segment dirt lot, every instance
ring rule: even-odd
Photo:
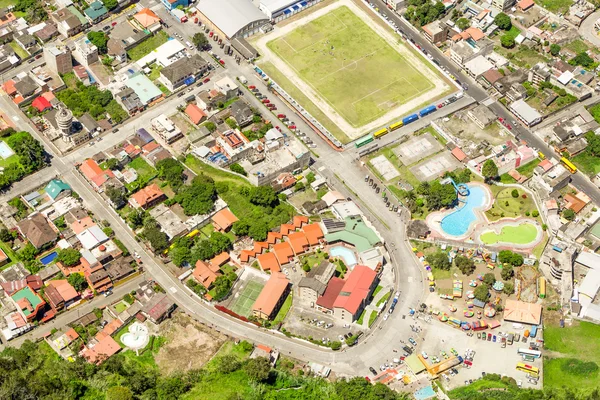
[[[499,125],[495,122],[482,130],[467,116],[467,111],[459,111],[446,118],[436,120],[436,123],[445,131],[449,134],[459,139],[463,142],[457,144],[462,147],[468,145],[469,143],[474,144],[480,143],[485,140],[492,145],[504,143],[507,139],[504,129],[501,129]]]
[[[216,353],[226,340],[225,336],[198,323],[184,313],[176,313],[171,320],[168,320],[162,324],[159,331],[159,335],[166,338],[166,342],[161,348],[155,358],[155,360],[162,374],[170,374],[175,371],[182,371],[200,368]]]

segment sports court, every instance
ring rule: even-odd
[[[258,297],[264,286],[263,283],[255,281],[247,281],[240,287],[239,287],[233,301],[230,304],[228,308],[237,314],[248,317],[251,313],[252,307]]]
[[[303,25],[297,27],[288,33],[267,43],[267,47],[279,57],[305,82],[353,127],[360,127],[386,114],[391,110],[435,88],[435,85],[396,48],[404,45],[394,43],[394,47],[368,25],[347,6],[341,6]]]
[[[427,133],[413,137],[406,142],[399,146],[395,147],[393,151],[400,160],[404,166],[408,166],[412,165],[421,160],[442,150],[443,146],[428,132]]]
[[[462,165],[455,159],[450,152],[445,151],[409,169],[420,182],[429,181],[433,179],[441,177],[446,171],[453,171]]]
[[[371,164],[383,178],[385,181],[389,181],[395,178],[400,175],[398,171],[390,161],[382,154],[370,160]]]

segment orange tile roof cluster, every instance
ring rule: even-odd
[[[165,195],[155,183],[141,189],[130,197],[133,199],[138,207],[145,208]]]
[[[76,234],[78,234],[82,232],[91,227],[96,225],[94,221],[93,221],[91,217],[87,216],[82,219],[74,221],[71,225],[70,227],[72,231]]]
[[[201,260],[198,260],[195,265],[195,268],[193,272],[193,275],[197,282],[203,285],[207,289],[211,287],[216,279],[221,273],[216,270],[209,264]]]
[[[293,217],[293,219],[292,224],[298,229],[302,227],[303,225],[308,224],[309,220],[307,216],[297,215]]]
[[[65,332],[65,335],[69,340],[71,342],[75,340],[80,337],[79,336],[77,332],[76,332],[74,328],[72,328]]]
[[[210,260],[210,264],[220,268],[222,266],[230,260],[230,255],[226,252],[222,252]]]
[[[279,301],[288,288],[289,281],[283,273],[279,272],[274,272],[261,291],[252,308],[255,311],[268,315],[272,314]]]
[[[552,162],[547,159],[543,160],[538,164],[538,167],[540,167],[546,172],[552,168],[553,166]]]
[[[294,254],[298,255],[304,253],[309,247],[309,243],[304,233],[305,232],[295,232],[288,235],[288,240],[294,253]]]
[[[87,347],[81,352],[81,356],[85,358],[88,362],[93,363],[99,365],[106,360],[116,353],[121,350],[120,345],[110,336],[106,336],[99,341],[92,349]]]
[[[160,18],[151,10],[148,8],[143,8],[143,9],[138,12],[138,13],[134,15],[134,17],[140,24],[142,27],[146,28],[156,23],[160,22]]]
[[[276,240],[280,240],[284,237],[283,236],[281,233],[277,232],[272,232],[272,231],[268,233],[267,238],[267,242],[270,244],[274,244],[278,241]]]
[[[54,287],[62,299],[66,302],[70,301],[78,297],[79,293],[75,289],[65,278],[61,280],[53,280],[49,281],[47,286]]]
[[[306,236],[308,243],[312,246],[318,245],[320,242],[320,240],[324,238],[324,234],[319,224],[314,222],[313,224],[305,225],[302,230]]]
[[[224,208],[218,212],[212,217],[212,221],[216,228],[220,230],[226,230],[230,228],[234,223],[238,221],[238,218],[231,212],[229,208]]]
[[[185,113],[190,119],[196,125],[200,123],[203,119],[207,117],[206,113],[195,104],[191,103],[185,108]]]
[[[282,224],[280,227],[280,233],[285,236],[287,236],[290,232],[294,232],[296,229],[297,228],[293,225],[291,224]]]
[[[98,188],[102,186],[109,178],[114,178],[114,173],[110,170],[103,171],[97,163],[97,162],[92,159],[87,159],[80,165],[79,169],[82,174],[91,182],[95,184]]]
[[[262,254],[257,257],[257,260],[262,269],[266,271],[269,270],[273,272],[277,272],[281,271],[279,262],[275,253],[273,251],[268,253]]]
[[[294,256],[294,252],[289,242],[282,242],[273,246],[273,250],[278,260],[280,265],[284,265],[288,263],[292,260]]]

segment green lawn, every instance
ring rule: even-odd
[[[118,314],[119,312],[119,314],[126,310],[128,307],[128,305],[123,301],[120,302],[114,306],[115,309]]]
[[[153,63],[150,67],[151,71],[148,77],[151,81],[153,81],[159,78],[162,67],[157,64],[158,63]]]
[[[559,353],[564,357],[544,358],[544,387],[558,388],[564,386],[571,388],[592,388],[597,387],[600,376],[598,368],[600,361],[600,326],[592,323],[575,321],[571,327],[562,328],[552,325],[544,327],[545,348],[554,353]]]
[[[502,227],[500,234],[490,231],[484,233],[480,236],[480,240],[484,243],[490,245],[496,244],[500,242],[504,243],[525,244],[531,243],[536,239],[538,231],[536,227],[532,224],[522,224],[518,226],[506,226]]]
[[[376,305],[379,307],[382,304],[390,298],[391,292],[388,292],[385,294],[378,300]]]
[[[165,338],[158,336],[151,336],[148,345],[143,349],[139,351],[139,356],[135,351],[127,350],[122,353],[128,360],[128,362],[140,364],[142,366],[147,368],[156,369],[158,368],[154,358],[156,354],[160,349],[160,348],[165,342]]]
[[[164,85],[162,83],[158,83],[157,86],[165,96],[169,96],[171,93],[169,89]]]
[[[373,298],[377,297],[375,296],[384,288],[380,285],[378,285],[373,292],[372,297]]]
[[[563,46],[563,47],[571,50],[576,53],[580,53],[585,52],[589,49],[589,46],[584,42],[580,39],[577,39],[573,41]]]
[[[168,34],[164,31],[160,30],[156,35],[150,37],[134,47],[127,51],[127,55],[132,61],[136,61],[142,58],[161,45],[167,42],[168,38]]]
[[[283,322],[289,311],[292,305],[292,299],[293,297],[291,293],[287,296],[287,297],[276,316],[273,321],[274,325],[278,323]]]
[[[357,323],[358,325],[362,325],[366,312],[366,310],[363,310],[363,311],[360,316],[357,320]]]
[[[342,6],[325,15],[295,29],[286,35],[267,44],[270,49],[294,69],[302,79],[306,82],[342,116],[354,127],[360,127],[386,114],[389,110],[402,104],[435,87],[419,70],[424,65],[412,66],[395,48],[390,45],[347,7]]]
[[[516,169],[520,174],[529,178],[534,175],[533,174],[534,169],[538,166],[541,161],[542,160],[537,158],[532,161],[526,164],[521,166]],[[502,183],[509,184],[517,183],[518,182],[507,173],[500,176],[500,180]]]
[[[128,186],[135,186],[141,188],[146,186],[153,179],[157,176],[157,170],[153,167],[141,157],[137,157],[130,162],[126,167],[133,168],[137,172],[138,178],[131,184],[126,185]]]
[[[571,5],[573,4],[573,0],[536,0],[535,2],[539,5],[556,14],[561,13],[566,13]]]
[[[491,221],[495,221],[505,217],[515,218],[513,217],[525,216],[528,211],[530,213],[537,209],[535,203],[529,194],[518,188],[519,197],[513,198],[511,194],[514,188],[505,188],[494,185],[490,187],[495,197],[495,200],[491,208],[486,213],[487,218]],[[527,199],[521,196],[526,193]]]
[[[29,53],[27,51],[14,41],[12,41],[8,43],[9,45],[21,59],[26,59],[28,56],[29,58]]]
[[[515,39],[521,32],[520,29],[513,25],[509,31],[505,34]]]
[[[0,241],[0,249],[2,249],[7,256],[8,256],[9,260],[6,264],[1,267],[0,268],[2,270],[7,268],[11,266],[20,260],[20,259],[15,251],[13,251],[9,244]]]
[[[530,68],[534,65],[540,62],[549,62],[550,60],[535,50],[531,49],[526,46],[517,46],[512,49],[508,49],[501,47],[499,45],[494,48],[495,51],[504,56],[509,58],[511,62],[520,67]]]
[[[326,258],[325,255],[328,254],[322,251],[320,252],[315,252],[311,254],[304,256],[300,259],[301,264],[303,265],[305,261],[307,262],[311,269],[319,265]]]
[[[66,86],[71,89],[76,89],[78,80],[74,73],[75,72],[70,72],[63,75],[62,74],[62,78]]]
[[[198,384],[190,391],[179,398],[183,400],[194,400],[198,399],[209,400],[228,400],[234,398],[247,398],[252,391],[252,387],[249,383],[249,378],[243,370],[239,370],[229,374],[212,374]],[[240,397],[231,397],[235,395]]]
[[[378,312],[376,311],[372,311],[369,317],[368,327],[369,326],[370,328],[375,321],[378,315]]]
[[[580,170],[585,174],[592,177],[600,172],[600,157],[593,156],[587,149],[581,153],[572,158],[572,162],[576,165],[576,167]]]

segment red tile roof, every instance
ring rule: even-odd
[[[186,114],[194,124],[199,124],[207,115],[195,104],[191,103],[186,107],[185,112]]]
[[[225,208],[216,213],[212,218],[213,223],[221,230],[226,230],[230,228],[234,223],[238,221],[238,218],[228,209],[230,208]]]
[[[309,221],[308,217],[300,215],[296,215],[298,216],[294,216],[293,219],[292,224],[297,228],[301,228],[303,225],[308,223]]]
[[[131,196],[131,197],[139,207],[145,208],[150,204],[160,198],[165,196],[164,194],[156,184],[152,184],[140,190]]]
[[[78,234],[82,232],[91,227],[96,225],[92,218],[88,216],[89,217],[84,217],[83,219],[77,220],[72,223],[70,227],[72,231],[76,234]]]
[[[518,2],[517,6],[522,10],[526,10],[533,6],[535,4],[533,0],[522,0]]]
[[[14,80],[11,79],[11,80],[6,81],[3,85],[3,89],[6,94],[10,96],[11,95],[15,94],[17,91],[16,89]]]
[[[210,268],[208,264],[201,260],[197,260],[193,274],[194,278],[207,289],[211,287],[216,279],[220,274],[214,271]]]
[[[248,262],[250,258],[252,258],[256,256],[256,253],[252,250],[242,250],[240,254],[240,261],[243,262]]]
[[[567,194],[564,198],[566,205],[565,203],[566,208],[570,209],[576,213],[578,213],[586,206],[586,202],[576,197],[571,194]]]
[[[304,253],[309,247],[309,243],[304,233],[302,232],[291,233],[288,237],[288,240],[293,250],[296,255]]]
[[[267,236],[267,242],[270,244],[275,244],[277,240],[281,240],[283,236],[281,233],[275,232],[269,232]]]
[[[553,166],[553,164],[547,159],[543,160],[537,165],[540,167],[546,172],[552,168]]]
[[[320,306],[329,310],[332,310],[335,302],[345,283],[345,281],[338,277],[332,277],[329,282],[325,291],[322,296],[318,297],[316,304]]]
[[[80,171],[89,181],[94,183],[98,187],[102,186],[109,178],[113,178],[114,176],[113,172],[110,170],[103,171],[96,162],[92,159],[87,159],[79,167]]]
[[[33,101],[31,105],[36,108],[39,112],[44,112],[42,111],[48,110],[52,108],[52,106],[49,101],[45,98],[41,96],[40,96],[33,100]]]
[[[356,265],[348,277],[341,291],[334,304],[334,308],[342,308],[353,314],[357,312],[360,306],[366,299],[369,294],[369,290],[371,286],[376,278],[376,273],[371,269],[363,265]]]
[[[285,236],[286,236],[290,233],[288,232],[293,232],[297,229],[296,228],[294,225],[290,224],[282,224],[280,228],[280,233]]]
[[[467,157],[463,150],[458,147],[455,147],[451,152],[454,157],[459,161],[461,162],[465,160]]]
[[[79,336],[78,333],[73,329],[75,328],[72,328],[65,332],[65,335],[69,340],[71,342],[75,340],[80,337]]]
[[[146,154],[148,154],[154,150],[162,146],[159,145],[159,144],[153,141],[149,143],[148,143],[142,147],[143,152]]]
[[[286,276],[280,272],[274,272],[263,288],[260,294],[253,305],[252,309],[268,315],[272,314],[276,306],[288,287],[289,282]]]
[[[210,260],[210,265],[217,269],[224,265],[226,263],[230,260],[230,255],[226,252],[222,252]]]
[[[280,265],[276,256],[274,252],[262,254],[256,258],[259,264],[263,270],[269,270],[275,272],[280,271]]]
[[[138,13],[134,15],[134,17],[142,26],[146,28],[160,21],[160,19],[153,11],[148,8],[143,8],[143,9],[138,12]]]
[[[324,238],[323,231],[318,223],[312,223],[314,224],[305,225],[302,230],[306,236],[308,241],[311,246],[318,245],[320,240]]]
[[[273,250],[278,260],[280,265],[284,265],[289,263],[294,256],[293,250],[288,242],[281,242],[273,246]]]
[[[81,354],[87,361],[91,363],[100,364],[122,349],[120,346],[111,336],[105,336],[91,349],[86,347]]]

